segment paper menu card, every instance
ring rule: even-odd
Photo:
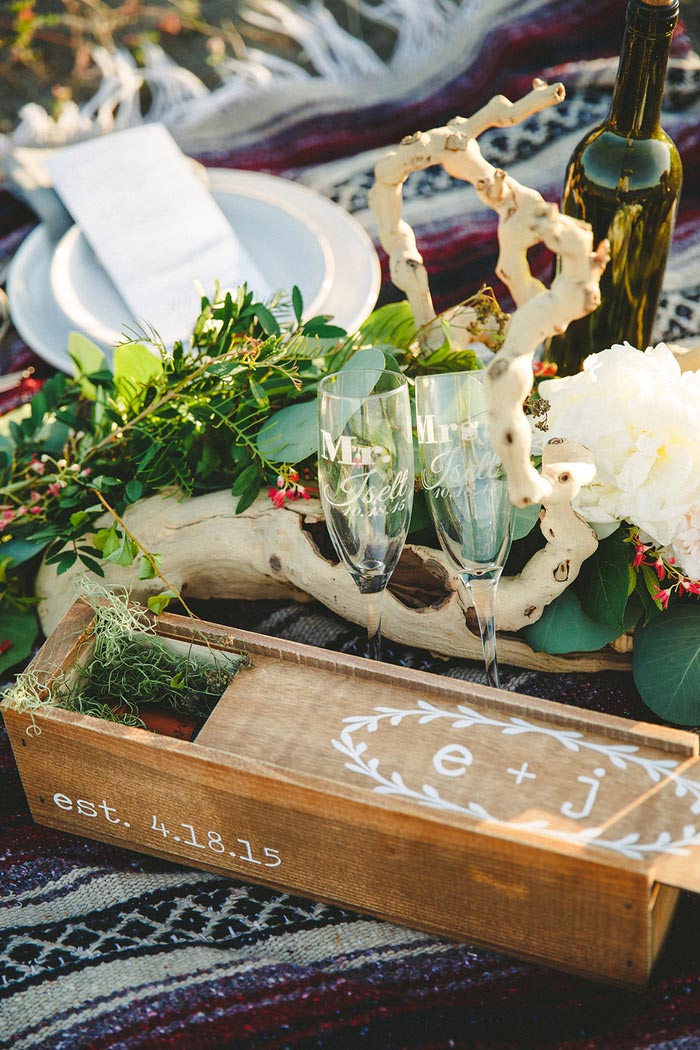
[[[226,289],[245,282],[260,298],[271,294],[268,284],[231,228],[230,223],[163,125],[150,124],[96,138],[55,151],[45,162],[56,189],[134,317],[124,317],[124,325],[147,322],[156,329],[167,346],[190,335],[199,310],[200,290],[211,296],[216,281]]]

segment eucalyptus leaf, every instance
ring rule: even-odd
[[[630,576],[629,572],[630,546],[625,540],[625,530],[619,527],[613,534],[601,541],[595,553],[587,560],[585,576],[582,580],[582,586],[577,588],[583,611],[596,622],[607,625],[616,630],[618,634],[622,634],[626,608],[630,591]]]
[[[271,416],[262,426],[257,437],[257,447],[262,457],[274,463],[300,463],[316,453],[318,444],[317,405],[315,400],[287,406]],[[368,369],[383,370],[385,362],[384,354],[378,349],[373,347],[358,350],[339,371],[343,373]],[[372,385],[368,379],[367,393]]]
[[[300,463],[316,451],[318,439],[317,416],[317,408],[316,401],[308,401],[288,406],[273,415],[260,429],[257,440],[257,449],[263,457],[273,463]]]
[[[621,631],[608,625],[594,622],[584,613],[578,598],[571,589],[567,589],[553,602],[545,608],[540,619],[535,623],[523,628],[522,632],[528,643],[535,652],[545,652],[553,654],[596,651],[618,637]]]
[[[667,611],[647,624],[638,626],[634,634],[633,668],[634,681],[645,704],[661,718],[682,725],[700,726],[700,606],[697,601],[685,600],[672,605]]]
[[[511,535],[512,541],[516,541],[528,535],[538,522],[541,509],[540,504],[531,504],[521,508],[515,508],[512,517]]]
[[[366,347],[355,352],[339,371],[342,373],[358,370],[383,370],[385,363],[384,353],[378,347]]]
[[[41,543],[28,541],[18,538],[12,538],[0,546],[0,554],[3,559],[9,558],[12,559],[12,566],[15,567],[28,561],[40,553],[46,547],[46,542]]]
[[[25,660],[31,652],[33,644],[39,633],[39,628],[36,616],[33,611],[17,609],[4,601],[0,600],[0,647],[9,641],[10,645],[5,652],[0,653],[0,675],[9,669]]]

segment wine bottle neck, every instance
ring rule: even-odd
[[[638,138],[647,137],[659,128],[665,78],[673,32],[678,19],[679,0],[673,0],[669,3],[646,3],[641,0],[630,0],[627,10],[626,27],[611,109],[608,122],[620,134]]]

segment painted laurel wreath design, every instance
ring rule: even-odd
[[[420,726],[441,719],[450,720],[453,730],[487,726],[497,729],[504,735],[540,734],[550,737],[572,752],[593,751],[621,770],[634,766],[642,768],[654,784],[673,774],[679,764],[676,760],[652,758],[641,754],[635,745],[598,743],[588,739],[581,732],[537,725],[514,715],[504,720],[495,719],[463,705],[454,710],[444,710],[424,700],[419,700],[415,709],[398,709],[378,706],[371,715],[346,717],[339,740],[332,740],[333,746],[350,760],[344,764],[349,770],[371,778],[375,783],[374,792],[409,799],[430,808],[459,813],[511,828],[529,831],[575,844],[596,846],[639,860],[656,853],[687,856],[692,846],[700,846],[700,828],[691,823],[685,826],[680,837],[674,839],[668,831],[661,832],[654,841],[641,842],[639,833],[631,833],[617,839],[604,839],[598,827],[569,832],[554,828],[545,820],[515,822],[503,820],[490,814],[481,804],[473,801],[461,805],[444,798],[432,784],[424,783],[417,789],[408,785],[397,770],[387,774],[380,769],[380,759],[367,756],[368,743],[354,739],[356,734],[376,732],[383,722],[395,727],[407,719],[415,719]],[[674,779],[675,796],[692,798],[690,813],[700,816],[700,782],[677,775]]]

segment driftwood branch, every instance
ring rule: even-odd
[[[357,587],[332,552],[319,506],[311,502],[275,508],[262,496],[240,516],[235,514],[236,499],[222,491],[191,499],[158,496],[137,502],[126,511],[123,520],[148,550],[162,552],[161,566],[166,576],[189,599],[315,599],[354,623],[364,624],[365,609]],[[441,551],[409,545],[392,579],[384,602],[383,629],[388,638],[445,655],[480,659],[482,649],[478,632],[470,630],[469,599]],[[501,580],[498,617],[502,630],[511,631],[538,618],[544,605],[564,589],[579,569],[583,544],[574,530],[585,532],[590,548],[592,533],[567,503],[571,481],[564,479],[552,486],[566,500],[545,507],[540,524],[548,543],[518,577]],[[37,579],[37,593],[43,596],[38,609],[44,630],[50,632],[80,592],[81,571],[77,566],[58,577],[54,566],[43,565]],[[499,644],[502,661],[528,667],[551,669],[621,667],[625,661],[611,653],[559,658],[533,653],[523,640],[505,635]],[[106,583],[131,587],[134,598],[143,601],[163,588],[159,580],[138,580],[139,559],[130,570],[106,564]],[[562,459],[555,468],[564,474]]]
[[[564,85],[535,80],[532,91],[514,103],[498,95],[471,117],[451,120],[446,126],[408,136],[377,163],[369,202],[377,217],[380,240],[389,257],[392,281],[406,293],[426,346],[438,345],[444,337],[437,321],[424,265],[412,229],[402,218],[402,188],[411,172],[440,164],[450,175],[473,184],[481,201],[498,214],[499,256],[496,273],[512,293],[517,309],[510,319],[503,347],[489,367],[491,434],[507,473],[511,499],[517,507],[537,503],[552,494],[548,480],[530,465],[531,433],[522,406],[532,387],[532,362],[536,349],[547,337],[565,331],[569,323],[593,311],[600,304],[599,279],[609,259],[609,243],[603,240],[594,252],[591,226],[561,214],[557,206],[546,202],[536,190],[524,186],[485,159],[476,140],[488,128],[512,125],[565,99]],[[526,252],[541,242],[560,257],[560,270],[549,290],[531,274]],[[454,324],[455,342],[459,347],[460,332],[474,332],[476,318],[470,315],[465,325]],[[478,340],[478,332],[466,339]]]

